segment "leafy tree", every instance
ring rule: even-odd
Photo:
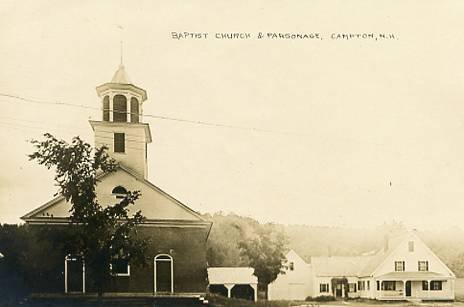
[[[267,293],[268,285],[276,279],[279,273],[283,273],[282,269],[286,261],[285,255],[288,250],[287,246],[288,242],[288,239],[285,233],[272,224],[266,224],[256,229],[256,236],[242,241],[239,244],[242,255],[249,259],[250,266],[254,268],[254,275],[257,276],[260,288],[264,290],[267,299]]]
[[[129,192],[119,203],[103,206],[97,201],[96,188],[100,175],[116,170],[117,164],[107,153],[105,147],[99,148],[93,148],[78,137],[74,137],[71,143],[57,139],[50,134],[44,134],[45,140],[32,142],[37,150],[28,157],[49,169],[53,167],[56,171],[55,180],[59,188],[58,194],[62,195],[71,204],[70,215],[70,226],[73,232],[68,239],[66,248],[68,253],[79,253],[84,257],[87,270],[99,294],[103,294],[104,286],[110,279],[110,264],[116,258],[124,259],[137,264],[145,264],[146,260],[144,256],[148,245],[148,240],[137,235],[137,226],[145,220],[140,211],[130,216],[129,208],[141,195],[139,191]]]

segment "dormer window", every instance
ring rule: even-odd
[[[117,199],[121,199],[127,196],[127,191],[124,187],[120,186],[116,186],[112,191],[112,193]]]

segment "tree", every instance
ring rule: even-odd
[[[63,196],[71,204],[70,215],[70,227],[72,235],[68,238],[67,253],[80,253],[84,258],[87,270],[99,294],[103,293],[105,285],[111,277],[110,266],[111,262],[118,258],[142,265],[146,263],[145,254],[148,244],[148,240],[140,236],[137,231],[137,226],[145,220],[140,211],[130,216],[129,208],[141,195],[139,191],[129,191],[119,203],[103,206],[97,201],[96,186],[102,174],[115,171],[118,164],[106,153],[107,148],[93,148],[78,137],[74,137],[71,143],[57,139],[47,132],[43,141],[32,140],[36,150],[29,156],[30,160],[34,160],[49,169],[53,167],[56,171],[55,179],[59,188],[58,194]]]
[[[258,279],[258,285],[265,291],[265,295],[267,299],[267,291],[269,283],[273,282],[280,273],[285,273],[281,270],[285,266],[286,259],[285,255],[288,250],[288,239],[286,235],[283,231],[272,224],[266,224],[256,229],[256,236],[244,240],[239,243],[241,254],[249,259],[250,266],[254,268],[254,274]]]

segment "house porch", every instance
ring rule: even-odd
[[[394,272],[379,277],[376,281],[377,286],[375,298],[379,300],[454,300],[454,293],[453,289],[454,277],[446,276],[432,272]]]

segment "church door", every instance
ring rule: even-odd
[[[171,256],[167,255],[157,255],[154,260],[154,292],[174,292],[173,281],[173,261]]]
[[[82,256],[78,255],[69,255],[65,257],[65,293],[77,293],[75,292],[84,293],[85,291],[85,265]]]

